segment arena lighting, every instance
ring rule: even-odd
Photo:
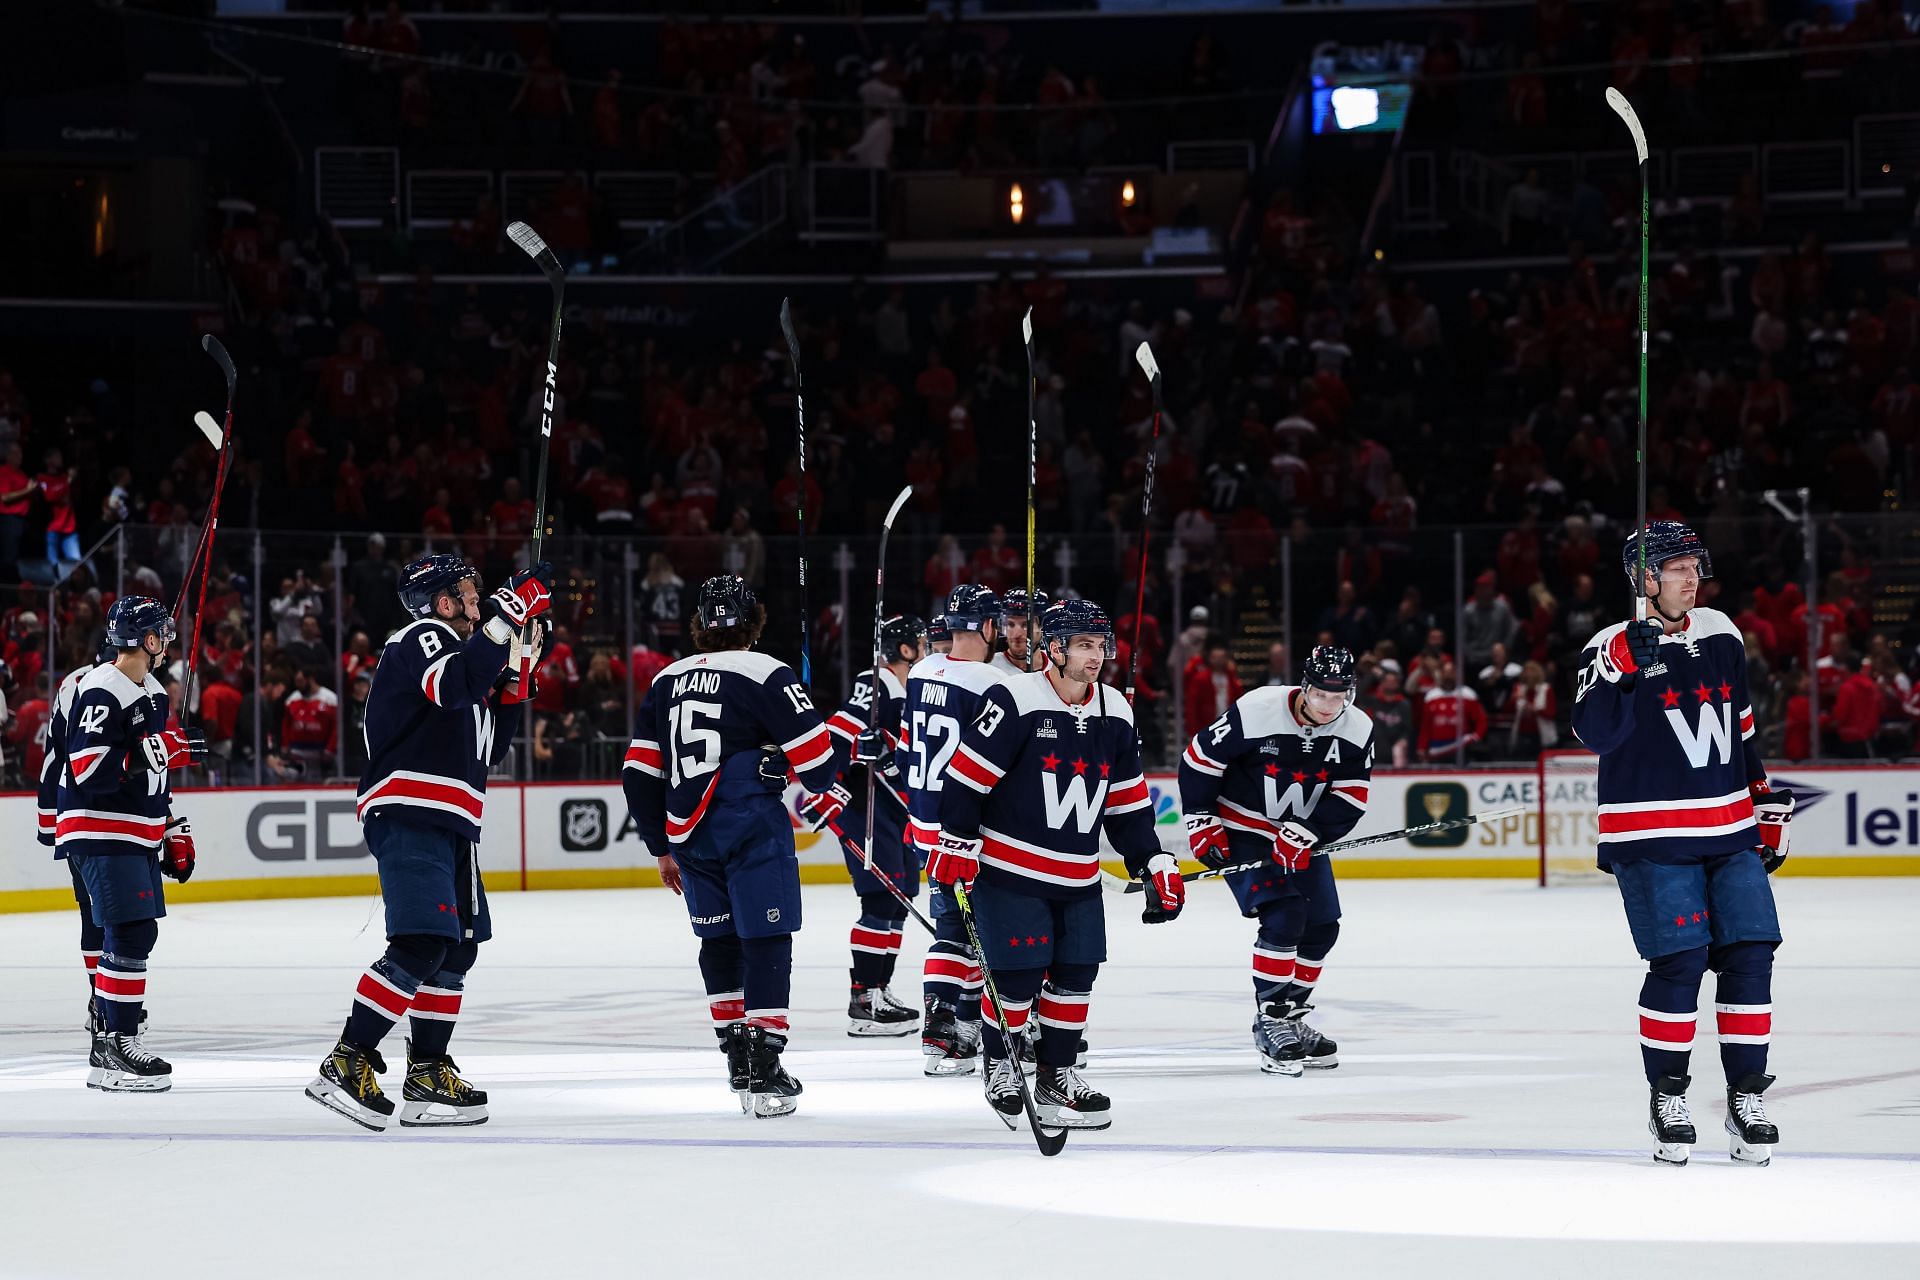
[[[1333,90],[1331,99],[1336,125],[1342,131],[1362,129],[1375,124],[1379,118],[1379,93],[1375,89],[1352,86],[1343,86]]]
[[[1130,179],[1123,183],[1120,195],[1122,207],[1131,208],[1136,204],[1137,194],[1135,186]]]
[[[1025,209],[1024,192],[1018,182],[1011,185],[1009,196],[1009,209],[1011,220],[1015,225],[1019,225],[1023,222]]]

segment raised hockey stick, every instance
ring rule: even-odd
[[[1134,703],[1139,659],[1139,642],[1143,620],[1145,579],[1147,574],[1150,533],[1150,521],[1158,438],[1163,410],[1162,375],[1148,343],[1142,341],[1135,353],[1135,359],[1149,380],[1154,407],[1151,440],[1144,482],[1140,559],[1132,640],[1130,650],[1125,695],[1130,705]]]
[[[545,276],[550,286],[553,300],[541,413],[541,437],[535,487],[535,515],[531,538],[529,569],[541,561],[547,520],[547,499],[553,414],[557,391],[557,362],[560,348],[566,269],[538,234],[524,222],[515,221],[506,228],[509,239],[532,259]],[[530,691],[534,634],[537,624],[530,622],[523,632],[520,665],[520,689]]]
[[[1645,133],[1633,107],[1619,90],[1609,87],[1605,92],[1606,102],[1628,128],[1635,148],[1641,188],[1640,215],[1640,262],[1638,307],[1639,335],[1638,431],[1636,457],[1638,479],[1637,506],[1639,565],[1635,585],[1635,619],[1644,619],[1649,611],[1645,588],[1647,511],[1647,421],[1648,407],[1650,214],[1649,151]]]
[[[964,883],[956,881],[953,889],[972,948],[980,966],[984,988],[993,1005],[996,1023],[1003,1038],[1003,1047],[1010,1056],[1017,1055],[1016,1041],[1007,1023],[1005,1010],[990,968],[985,961],[985,954],[977,928],[968,890]],[[1043,1127],[1038,1117],[1030,1087],[1016,1060],[1014,1072],[1025,1111],[1038,1148],[1043,1156],[1054,1156],[1064,1149],[1068,1132],[1063,1128],[1051,1131]]]
[[[1039,617],[1034,605],[1036,584],[1036,491],[1037,461],[1036,382],[1033,338],[1032,311],[1030,306],[1022,319],[1022,332],[1028,372],[1028,445],[1026,528],[1026,583],[1028,615],[1026,625],[1028,653],[1026,668],[1030,671],[1037,669]]]
[[[808,558],[805,507],[807,475],[806,433],[800,345],[792,320],[789,299],[783,298],[779,314],[779,320],[788,350],[793,373],[798,451],[798,483],[795,496],[799,555],[798,572],[800,603],[801,682],[811,688],[810,618],[808,580]]]
[[[1478,824],[1527,812],[1525,806],[1510,806],[1465,816],[1332,843],[1314,848],[1311,853],[1318,855]],[[1270,858],[1216,869],[1206,869],[1183,877],[1186,882],[1219,878],[1272,865]],[[1146,885],[1138,881],[1124,881],[1124,892],[1131,894],[1143,891]]]
[[[200,574],[200,584],[193,616],[192,632],[183,663],[180,716],[183,724],[187,722],[199,658],[207,586],[213,558],[222,492],[230,466],[234,400],[237,387],[237,371],[229,353],[214,335],[208,334],[202,337],[202,347],[219,366],[226,381],[227,399],[223,426],[216,429],[210,416],[203,411],[196,412],[195,425],[213,443],[218,455],[213,492],[209,501],[208,514],[194,558],[182,583],[174,611],[176,628],[189,581],[197,568]]]

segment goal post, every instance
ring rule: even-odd
[[[1596,866],[1597,842],[1598,756],[1582,748],[1542,751],[1537,760],[1538,844],[1538,882],[1542,887],[1599,882],[1607,877]]]

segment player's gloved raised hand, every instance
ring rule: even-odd
[[[1196,811],[1185,815],[1183,822],[1189,842],[1191,857],[1210,869],[1217,869],[1230,865],[1232,860],[1226,831],[1214,814]]]
[[[972,883],[978,873],[978,859],[984,841],[976,836],[963,836],[943,829],[927,863],[927,877],[937,883],[950,886],[958,882]]]
[[[537,691],[536,672],[554,629],[551,614],[541,614],[531,628],[531,644],[525,638],[525,632],[515,629],[509,641],[508,659],[502,670],[501,698],[502,704],[512,704],[531,700]]]
[[[1756,819],[1759,827],[1762,860],[1765,871],[1770,875],[1783,864],[1788,854],[1790,823],[1795,802],[1793,794],[1785,789],[1774,789],[1764,780],[1750,785],[1750,794],[1754,803]]]
[[[167,822],[160,852],[161,872],[183,885],[189,880],[195,868],[196,852],[190,824],[187,819],[176,817]]]
[[[1289,821],[1280,824],[1275,837],[1274,859],[1281,867],[1289,872],[1298,872],[1306,870],[1310,861],[1312,848],[1318,838],[1313,832],[1298,823]]]
[[[1621,675],[1631,674],[1655,664],[1658,660],[1658,652],[1662,631],[1660,624],[1652,619],[1636,619],[1628,622],[1609,642],[1606,656],[1613,669]]]
[[[1150,924],[1171,921],[1179,915],[1185,901],[1185,886],[1177,861],[1171,854],[1162,853],[1152,857],[1146,865],[1142,879],[1146,886],[1146,902],[1142,915],[1143,922]]]
[[[551,607],[554,572],[550,562],[542,560],[529,569],[514,574],[506,584],[491,594],[482,605],[488,621],[487,631],[501,643],[508,642],[493,624],[498,619],[507,630],[523,630],[530,620],[544,613]]]
[[[835,783],[826,791],[808,796],[801,802],[800,809],[802,828],[810,833],[817,833],[838,817],[852,799],[850,792],[842,785]]]
[[[168,761],[170,769],[184,768],[202,763],[208,755],[205,734],[199,728],[189,727],[182,729],[169,729],[161,735],[167,746],[169,754]]]
[[[864,730],[856,737],[852,750],[851,758],[853,762],[869,765],[882,777],[897,785],[901,777],[901,771],[894,752],[883,731],[876,727]]]

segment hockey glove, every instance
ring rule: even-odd
[[[1274,860],[1286,871],[1294,873],[1306,870],[1310,862],[1312,846],[1317,842],[1318,837],[1311,831],[1296,822],[1285,822],[1280,825],[1275,837]]]
[[[551,587],[554,575],[551,563],[543,560],[530,569],[514,574],[505,585],[490,595],[482,604],[486,619],[483,629],[497,643],[510,643],[514,631],[523,631],[530,620],[548,611],[552,604]]]
[[[165,736],[161,734],[152,734],[140,738],[136,754],[149,772],[165,774],[171,766],[172,750]]]
[[[968,837],[942,830],[927,864],[927,876],[936,883],[950,886],[958,882],[971,883],[977,876],[979,867],[978,860],[984,842],[978,837]]]
[[[1765,871],[1770,875],[1783,864],[1788,855],[1790,824],[1795,801],[1791,791],[1774,789],[1766,781],[1751,784],[1750,791],[1754,804],[1756,820],[1759,827],[1762,860]]]
[[[1185,886],[1175,858],[1171,854],[1162,853],[1154,856],[1147,862],[1142,879],[1146,886],[1146,902],[1142,915],[1143,922],[1150,924],[1171,921],[1179,915],[1185,901]]]
[[[862,731],[855,740],[851,756],[853,762],[868,765],[889,782],[898,785],[902,774],[885,732],[876,727]]]
[[[763,749],[756,767],[757,776],[770,791],[783,792],[790,778],[791,774],[790,766],[783,752],[776,748],[769,747]]]
[[[808,796],[801,802],[800,809],[802,830],[812,833],[817,833],[839,817],[852,798],[850,792],[842,785],[835,783],[824,792]]]
[[[1628,622],[1609,642],[1605,652],[1606,662],[1602,667],[1610,666],[1616,674],[1608,677],[1611,683],[1621,675],[1629,675],[1656,663],[1662,631],[1660,624],[1650,619],[1639,619]]]
[[[1185,815],[1184,823],[1192,857],[1207,868],[1215,870],[1232,864],[1227,833],[1214,814],[1198,811]]]
[[[510,639],[508,659],[503,671],[504,680],[501,686],[501,700],[503,704],[512,704],[531,700],[537,691],[536,671],[553,630],[551,615],[541,615],[532,628],[532,643],[527,645],[521,631],[515,631]]]
[[[173,818],[167,823],[160,852],[160,860],[162,873],[182,884],[189,880],[195,868],[196,852],[190,824],[186,818]]]
[[[200,729],[190,727],[178,730],[169,729],[161,735],[169,750],[168,763],[170,769],[184,768],[202,763],[207,755],[206,738]]]

